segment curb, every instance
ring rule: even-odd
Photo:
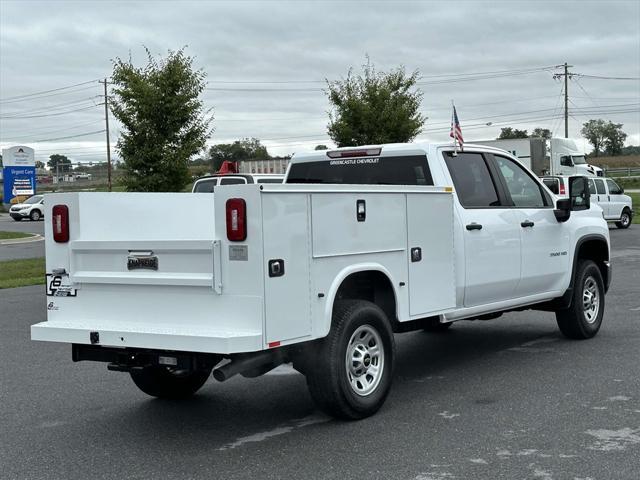
[[[44,237],[40,235],[36,234],[35,234],[31,237],[27,237],[18,239],[14,239],[0,240],[0,245],[10,245],[36,242],[44,240]]]

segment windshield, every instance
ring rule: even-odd
[[[586,159],[584,155],[580,155],[576,156],[572,156],[573,163],[576,165],[583,164],[587,164]]]
[[[31,197],[24,202],[22,203],[27,204],[34,204],[38,203],[42,200],[43,196],[39,195]]]

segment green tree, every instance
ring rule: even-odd
[[[511,127],[501,128],[501,133],[497,139],[511,139],[528,138],[529,136],[527,130],[523,130],[515,129]]]
[[[225,160],[233,161],[237,161],[253,159],[271,159],[266,147],[262,145],[258,139],[254,138],[245,138],[236,141],[230,144],[223,144],[213,145],[209,150],[209,157],[214,171],[217,171]]]
[[[552,133],[549,129],[543,128],[535,128],[531,134],[530,137],[534,138],[538,138],[551,139],[552,137]]]
[[[203,103],[199,98],[205,87],[205,72],[193,69],[193,58],[186,56],[183,50],[170,51],[165,59],[155,60],[147,48],[147,65],[137,67],[118,58],[114,62],[112,81],[114,85],[111,111],[124,127],[116,147],[122,159],[122,181],[127,191],[181,191],[190,181],[189,160],[205,147],[205,142],[214,130],[210,127],[213,117],[209,111],[205,111]]]
[[[333,108],[329,114],[328,135],[339,146],[375,144],[411,141],[421,132],[426,119],[419,111],[423,93],[415,88],[419,73],[417,70],[408,75],[402,66],[388,72],[378,72],[367,56],[367,62],[363,67],[362,73],[357,75],[350,69],[345,79],[331,82],[327,81],[328,89],[326,93]]]
[[[45,166],[45,164],[41,161],[36,161],[35,164],[35,168],[40,169],[44,168]]]
[[[604,143],[605,153],[610,156],[616,156],[621,155],[624,147],[624,142],[628,135],[622,131],[623,124],[615,124],[610,121],[605,126],[605,136]]]
[[[54,174],[60,174],[69,172],[72,168],[72,164],[71,160],[64,155],[54,154],[50,156],[47,165]]]
[[[318,145],[313,149],[317,151],[322,150],[328,150],[328,147],[325,145]]]
[[[605,121],[601,119],[592,119],[583,124],[581,131],[582,136],[586,138],[589,143],[593,146],[593,155],[597,157],[603,152],[604,143],[607,135],[607,129]]]

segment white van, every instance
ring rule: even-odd
[[[588,177],[591,197],[591,202],[597,204],[602,208],[604,217],[609,222],[614,222],[618,228],[626,229],[630,226],[633,218],[633,211],[632,200],[630,196],[624,194],[624,189],[617,184],[612,178],[598,178]],[[560,197],[568,196],[568,176],[544,176],[542,181],[552,192]]]

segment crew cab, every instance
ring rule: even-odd
[[[505,312],[528,309],[554,311],[560,331],[568,338],[588,339],[600,330],[611,276],[608,227],[599,209],[592,209],[586,177],[570,177],[567,198],[555,198],[536,176],[506,152],[490,147],[470,146],[460,153],[449,144],[385,144],[294,154],[284,184],[221,185],[208,200],[185,193],[62,193],[48,196],[46,222],[47,321],[31,326],[32,340],[72,343],[72,360],[107,362],[109,370],[128,372],[136,386],[153,397],[183,398],[195,394],[211,374],[221,382],[235,375],[258,377],[286,361],[305,376],[312,398],[323,411],[340,418],[357,419],[372,415],[382,406],[391,386],[395,361],[394,334],[413,330],[444,331],[455,321],[496,318]],[[119,215],[123,207],[131,211],[127,217]]]
[[[596,204],[603,210],[603,216],[608,222],[613,223],[619,228],[624,229],[629,228],[633,219],[634,211],[631,197],[624,194],[624,189],[617,184],[612,178],[588,178],[589,188],[591,198],[591,202]],[[542,179],[544,184],[555,194],[559,196],[568,196],[568,183],[570,177],[564,176],[544,176]]]
[[[285,175],[277,174],[247,174],[233,173],[231,174],[215,174],[202,177],[195,181],[191,191],[194,193],[213,193],[217,185],[258,184],[269,183],[282,183]]]

